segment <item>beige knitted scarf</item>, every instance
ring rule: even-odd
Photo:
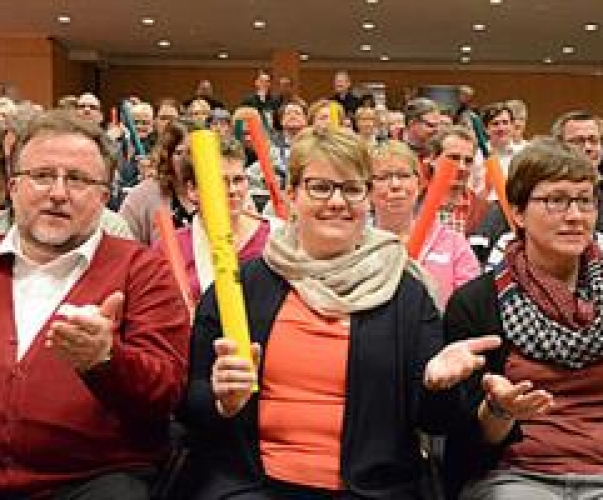
[[[342,317],[354,312],[366,310],[382,305],[391,299],[399,285],[403,270],[407,268],[422,280],[422,273],[415,263],[409,259],[403,246],[394,234],[370,227],[366,228],[359,244],[352,252],[327,260],[317,260],[309,256],[299,247],[294,226],[290,224],[274,232],[268,240],[264,253],[264,258],[268,266],[278,274],[287,280],[309,307],[322,315],[334,317]]]

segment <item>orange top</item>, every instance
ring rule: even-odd
[[[325,318],[308,308],[302,301],[296,292],[289,292],[274,324],[266,349],[259,415],[261,458],[266,472],[271,478],[306,486],[330,489],[341,489],[340,468],[341,435],[345,400],[347,361],[349,337],[349,322]]]

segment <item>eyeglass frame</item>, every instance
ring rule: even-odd
[[[596,211],[598,208],[598,197],[580,196],[574,196],[549,195],[545,196],[532,196],[527,200],[542,202],[548,213],[557,214],[567,213],[574,202],[580,213],[587,213]],[[591,206],[583,205],[588,201]],[[557,203],[560,205],[551,205],[551,203]],[[561,206],[561,202],[563,202],[563,207]]]
[[[372,186],[370,181],[360,180],[332,181],[334,180],[318,177],[305,177],[301,182],[307,195],[313,200],[322,201],[327,201],[331,199],[336,191],[338,190],[341,196],[347,203],[352,204],[360,203],[366,200],[370,192]],[[364,192],[362,198],[350,200],[345,190],[345,186],[356,185],[364,187]],[[316,192],[312,193],[307,184],[314,182],[319,181],[324,183],[329,186],[329,191],[324,195],[316,196]]]
[[[61,174],[58,170],[46,169],[20,169],[11,173],[11,177],[27,177],[35,188],[39,190],[49,190],[53,188],[59,179],[61,179],[65,188],[70,191],[81,192],[92,186],[101,186],[108,189],[110,188],[110,182],[92,178],[76,170],[68,170]],[[47,184],[41,180],[45,177],[40,177],[40,174],[48,174],[45,178],[50,182]],[[72,182],[82,182],[82,186],[73,186]]]

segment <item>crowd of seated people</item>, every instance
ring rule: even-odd
[[[603,393],[598,380],[603,353],[602,184],[602,120],[588,109],[561,113],[546,136],[525,137],[528,106],[516,97],[477,108],[467,99],[457,111],[425,97],[412,97],[394,110],[355,90],[347,71],[334,74],[332,95],[307,103],[285,76],[274,91],[270,73],[261,69],[238,106],[228,108],[207,80],[201,80],[192,96],[182,102],[166,97],[154,104],[132,95],[110,108],[91,92],[61,98],[53,109],[0,96],[0,480],[0,498],[65,500],[522,499],[603,498],[603,441],[598,437]],[[229,220],[250,333],[252,360],[243,358],[222,322],[211,249],[191,149],[191,134],[197,130],[214,130],[219,146]],[[406,247],[419,231],[439,170],[454,163],[456,174],[440,199],[415,255]],[[191,315],[173,267],[173,250],[157,226],[158,210],[171,215],[177,246],[196,311]],[[261,122],[270,164],[262,164],[248,128],[250,119]],[[493,162],[506,184],[500,192],[490,173]],[[265,169],[271,167],[275,185],[268,183]]]

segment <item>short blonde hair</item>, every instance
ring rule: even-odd
[[[354,174],[364,180],[369,180],[371,169],[369,151],[364,142],[353,132],[343,127],[332,127],[322,128],[308,127],[299,133],[292,145],[289,163],[289,185],[294,188],[300,184],[306,167],[312,161],[317,159],[326,161],[343,174]]]
[[[343,106],[335,101],[331,101],[327,99],[319,99],[311,104],[308,110],[308,123],[313,126],[319,111],[325,107],[330,109],[331,103],[335,104],[337,111],[338,125],[342,127],[344,120],[345,116],[345,112]]]
[[[401,159],[407,163],[412,169],[415,174],[418,174],[419,168],[419,160],[417,156],[410,148],[407,144],[397,140],[386,140],[378,143],[370,149],[371,161],[379,160],[389,156]]]

